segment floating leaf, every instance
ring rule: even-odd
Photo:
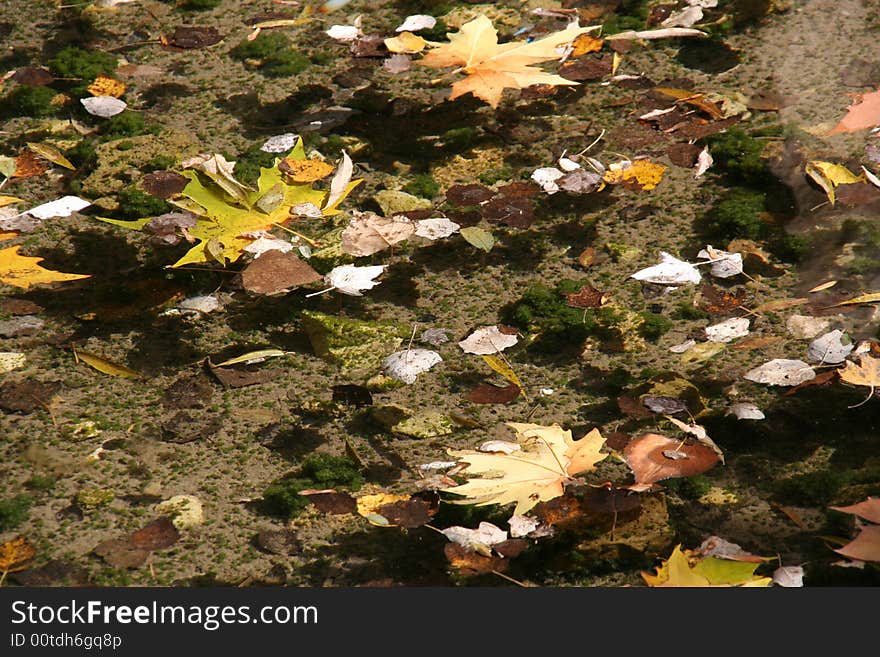
[[[500,352],[507,348],[515,345],[518,341],[515,330],[511,332],[507,331],[502,331],[500,326],[494,325],[475,330],[472,334],[465,339],[459,342],[461,349],[467,353],[482,355],[488,355]]]
[[[104,118],[109,118],[123,112],[127,106],[125,102],[112,96],[94,96],[80,99],[80,101],[88,113]]]
[[[664,165],[642,159],[633,161],[627,160],[609,165],[603,177],[604,182],[611,184],[621,184],[625,187],[638,190],[652,190],[659,184],[666,169]]]
[[[502,376],[511,383],[522,389],[522,385],[518,377],[508,363],[500,357],[490,354],[484,354],[482,357],[489,367]]]
[[[36,554],[36,550],[32,544],[23,536],[18,536],[10,540],[0,544],[0,574],[4,574],[21,571],[28,567],[29,563]]]
[[[81,351],[74,349],[74,355],[77,362],[81,360],[93,368],[103,373],[113,376],[124,378],[134,379],[143,378],[142,374],[123,365],[118,364],[91,353]]]
[[[470,226],[461,229],[459,232],[466,241],[473,246],[487,252],[491,251],[495,241],[492,233],[476,226]]]
[[[408,384],[415,383],[417,375],[428,370],[443,360],[437,352],[425,349],[409,349],[393,353],[382,361],[383,369],[388,376]]]
[[[814,378],[816,374],[812,367],[803,361],[792,359],[773,359],[765,364],[750,370],[744,374],[744,378],[759,383],[783,386],[794,386]]]
[[[43,158],[55,164],[74,171],[76,168],[58,149],[48,144],[40,143],[27,142],[26,146]]]
[[[286,355],[287,352],[279,349],[270,348],[249,352],[216,364],[212,364],[212,367],[221,367],[238,364],[252,364],[262,362],[267,359]]]
[[[45,269],[37,264],[44,258],[23,256],[18,253],[21,246],[17,245],[0,250],[0,282],[26,289],[34,285],[68,281],[89,278],[90,275],[63,273]]]

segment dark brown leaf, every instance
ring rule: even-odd
[[[372,405],[373,401],[372,393],[366,387],[353,384],[340,384],[332,386],[332,400],[336,403],[360,407]]]
[[[0,312],[11,315],[30,315],[39,313],[43,311],[43,307],[29,300],[13,298],[0,299]]]
[[[529,199],[537,197],[541,192],[540,186],[531,182],[519,181],[504,185],[498,188],[497,192],[498,196],[508,199]]]
[[[243,371],[230,368],[211,367],[210,371],[222,385],[232,388],[236,388],[265,383],[272,380],[276,375],[270,370]]]
[[[507,403],[517,398],[521,394],[521,389],[516,384],[512,383],[503,388],[492,384],[483,383],[464,395],[464,399],[473,403],[484,404],[502,404]]]
[[[12,577],[19,585],[32,587],[45,586],[93,586],[94,584],[90,581],[88,573],[84,568],[71,562],[54,559],[37,568],[30,568],[17,573]]]
[[[29,379],[18,381],[12,380],[6,382],[0,386],[0,409],[9,412],[30,413],[39,408],[44,408],[50,403],[52,398],[61,389],[61,383],[56,381],[45,382]]]
[[[654,416],[648,409],[644,407],[638,399],[628,395],[620,395],[617,399],[617,404],[620,411],[629,417],[636,419],[646,419]]]
[[[582,309],[599,308],[607,303],[610,295],[590,285],[584,285],[578,292],[566,294],[566,302],[568,306]]]
[[[180,539],[180,535],[173,523],[170,517],[162,516],[149,523],[141,529],[132,533],[130,537],[131,543],[134,547],[145,550],[150,551],[166,548],[172,546]]]
[[[543,525],[565,528],[585,522],[583,504],[581,499],[569,493],[545,502],[541,502],[535,506],[531,513]]]
[[[148,193],[162,199],[167,199],[182,191],[191,180],[173,171],[157,171],[146,174],[143,178],[141,184],[142,188]]]
[[[163,396],[162,405],[167,408],[181,409],[204,408],[211,400],[213,393],[213,387],[204,375],[197,374],[195,375],[185,375],[179,378],[166,389]]]
[[[588,487],[585,491],[583,497],[583,506],[588,512],[599,514],[612,514],[636,510],[641,507],[641,497],[626,488],[604,487]]]
[[[196,216],[188,212],[170,212],[151,219],[144,227],[144,231],[152,233],[162,241],[170,245],[175,245],[181,242],[184,237],[184,230],[195,227],[197,220]]]
[[[501,196],[487,202],[481,206],[481,215],[491,223],[497,223],[516,228],[524,229],[530,227],[535,220],[532,200],[521,198],[512,198]]]
[[[560,67],[559,74],[563,78],[574,81],[597,80],[611,74],[613,63],[613,55],[604,55],[599,57],[583,56],[572,61],[567,62]]]
[[[305,262],[290,252],[286,253],[276,250],[272,250],[264,253],[249,264],[242,272],[242,285],[249,293],[270,295],[284,293],[294,288],[313,283],[322,280],[322,276]]]
[[[208,47],[222,41],[223,37],[217,29],[213,27],[202,27],[178,26],[170,36],[164,36],[161,38],[163,45],[179,49],[199,49]]]
[[[513,538],[492,545],[492,549],[501,556],[508,559],[514,558],[523,552],[529,545],[528,541],[522,538]]]
[[[55,79],[54,75],[47,69],[38,67],[24,67],[16,70],[12,77],[14,81],[22,85],[29,86],[44,86],[52,83]]]
[[[357,502],[351,495],[333,490],[323,490],[319,491],[303,490],[299,494],[305,496],[321,513],[337,514],[357,513]]]
[[[380,506],[377,510],[377,513],[388,520],[391,525],[409,528],[414,528],[424,525],[430,521],[433,514],[430,506],[428,502],[424,500],[416,498],[412,498],[409,500],[396,502]]]
[[[696,163],[698,155],[702,149],[695,144],[685,143],[674,143],[669,146],[666,152],[670,160],[674,165],[685,168],[693,168]]]
[[[214,416],[206,416],[202,414],[197,418],[185,411],[180,411],[161,424],[162,435],[161,439],[166,442],[178,444],[183,444],[197,440],[210,438],[217,433],[222,425],[221,417]]]
[[[866,205],[880,201],[880,188],[868,182],[860,182],[856,183],[839,185],[836,189],[836,194],[837,202],[847,206]]]
[[[454,206],[459,207],[475,206],[487,201],[495,195],[495,192],[485,186],[476,184],[468,184],[466,185],[454,185],[448,188],[445,194],[446,201]]]
[[[130,538],[118,538],[103,541],[94,548],[93,552],[111,566],[115,568],[137,568],[144,564],[149,555],[149,551],[144,549],[138,548],[131,543]]]
[[[704,284],[700,289],[700,297],[698,301],[698,306],[703,310],[712,314],[729,314],[745,305],[746,299],[746,292],[745,288],[739,288],[732,292],[718,288],[709,284]]]

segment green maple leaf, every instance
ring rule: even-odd
[[[315,189],[312,182],[288,184],[284,179],[278,165],[282,158],[277,158],[273,167],[261,169],[256,191],[241,187],[234,196],[229,193],[229,184],[219,185],[217,176],[207,175],[191,170],[181,172],[189,181],[179,197],[168,202],[197,215],[197,223],[187,233],[198,241],[186,254],[170,267],[175,268],[185,265],[217,261],[224,265],[236,261],[253,239],[244,234],[267,230],[277,225],[283,225],[291,219],[290,210],[296,204],[310,203],[321,209],[323,216],[339,214],[338,205],[362,180],[351,180],[342,193],[332,204],[322,208],[329,195],[329,191]],[[131,229],[142,230],[151,218],[132,221],[98,218],[102,221]],[[291,160],[306,160],[306,154],[300,140],[286,159]]]

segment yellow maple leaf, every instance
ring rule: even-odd
[[[28,566],[30,561],[36,554],[36,550],[25,537],[19,536],[4,543],[0,544],[0,573],[5,574],[24,570]]]
[[[813,160],[807,162],[805,166],[805,173],[824,190],[832,206],[834,206],[836,199],[836,187],[843,184],[852,184],[864,181],[865,179],[864,175],[856,175],[842,165],[824,161]]]
[[[725,559],[712,556],[703,556],[693,550],[682,550],[680,543],[674,549],[669,558],[656,568],[656,573],[641,572],[641,576],[650,587],[768,587],[773,579],[753,574],[762,561],[768,558],[761,557],[746,561],[733,559]]]
[[[655,188],[661,180],[666,169],[665,166],[642,159],[633,161],[625,161],[610,164],[603,177],[604,182],[611,184],[621,184],[626,187],[641,190],[650,190]]]
[[[540,502],[550,500],[563,494],[565,484],[573,480],[575,475],[594,469],[596,464],[608,456],[600,451],[605,441],[598,430],[594,429],[580,440],[574,442],[570,430],[563,430],[559,424],[548,426],[524,423],[506,423],[515,430],[521,449],[510,453],[483,452],[468,450],[459,451],[449,450],[449,454],[467,464],[461,473],[469,477],[468,482],[444,491],[466,497],[454,503],[482,505],[516,503],[515,514],[524,514]]]
[[[45,269],[37,264],[44,258],[23,256],[18,253],[21,246],[17,245],[0,250],[0,282],[26,289],[37,284],[50,283],[88,278],[88,275],[64,273]]]
[[[571,26],[531,42],[519,41],[499,44],[497,31],[485,15],[481,15],[460,27],[460,32],[447,34],[449,43],[436,46],[420,60],[421,64],[434,68],[457,67],[456,72],[464,72],[468,77],[453,83],[450,100],[469,93],[485,101],[493,107],[498,107],[504,88],[522,89],[534,85],[574,85],[578,83],[536,68],[531,65],[562,58],[556,47],[566,45],[582,34],[596,30],[599,26],[585,27]]]

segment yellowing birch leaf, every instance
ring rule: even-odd
[[[44,143],[37,143],[27,142],[27,147],[38,155],[54,164],[64,167],[71,170],[77,169],[59,150],[54,147]]]
[[[422,51],[429,44],[425,39],[410,32],[404,31],[397,36],[385,39],[384,43],[387,49],[392,53],[405,54],[414,54]]]
[[[475,226],[464,227],[459,231],[461,235],[469,244],[487,252],[491,250],[494,245],[494,238],[491,232]]]
[[[142,378],[140,373],[125,366],[113,362],[91,353],[80,351],[74,349],[74,355],[77,362],[82,361],[98,371],[111,376],[133,379]]]
[[[646,583],[652,587],[765,587],[770,586],[772,578],[757,576],[753,573],[761,563],[757,561],[741,561],[710,556],[703,557],[697,551],[683,550],[677,545],[668,559],[656,569],[656,574],[642,572],[641,574]]]
[[[44,258],[23,256],[17,253],[22,246],[19,245],[0,250],[0,282],[26,289],[33,285],[66,281],[88,278],[89,275],[63,273],[45,269],[37,264]]]
[[[829,162],[813,160],[806,163],[805,168],[805,173],[825,191],[831,205],[834,205],[836,200],[835,193],[835,188],[842,184],[852,184],[864,181],[865,179],[864,175],[855,175],[845,167],[839,164]]]
[[[531,42],[519,41],[499,44],[497,31],[485,15],[481,15],[460,27],[460,32],[448,34],[449,43],[439,45],[426,54],[420,63],[433,68],[457,67],[457,71],[465,73],[468,77],[453,84],[450,100],[470,92],[494,107],[498,106],[505,88],[522,89],[536,84],[551,85],[574,85],[578,83],[536,68],[531,65],[561,58],[556,47],[566,45],[582,34],[597,30],[600,26],[584,27],[572,26]]]
[[[520,423],[506,423],[514,430],[522,449],[511,453],[489,453],[469,450],[457,451],[449,450],[449,454],[467,465],[461,473],[469,478],[467,483],[444,490],[465,497],[453,503],[483,505],[517,503],[513,514],[524,514],[540,502],[553,499],[563,494],[565,484],[573,480],[575,475],[594,469],[596,464],[608,456],[600,452],[605,440],[596,428],[579,441],[573,441],[569,430],[563,430],[557,423],[550,426]]]
[[[499,357],[492,354],[482,355],[482,357],[489,367],[502,376],[511,383],[522,389],[522,385],[517,375],[505,361]]]

